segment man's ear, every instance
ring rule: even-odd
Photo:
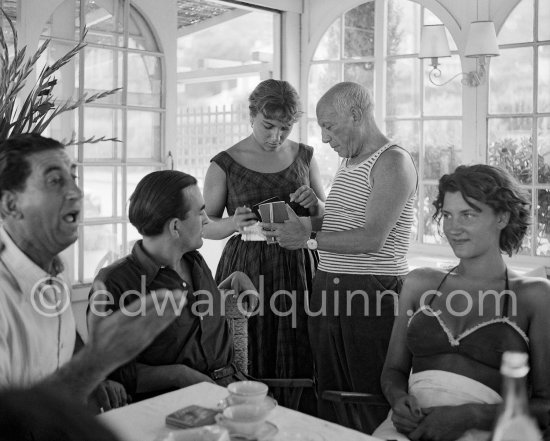
[[[180,220],[176,218],[174,218],[169,221],[168,225],[168,229],[170,234],[172,238],[179,238],[179,232],[178,228]]]
[[[353,106],[350,108],[350,112],[354,123],[356,123],[356,124],[361,122],[363,118],[363,111],[359,108],[355,106]]]
[[[506,211],[505,212],[501,212],[497,214],[497,224],[498,228],[502,230],[503,229],[508,225],[510,218],[510,212]]]
[[[5,218],[11,217],[15,219],[19,219],[23,217],[18,207],[18,201],[17,194],[12,191],[6,190],[1,193],[0,199],[0,212],[2,213],[2,217]]]

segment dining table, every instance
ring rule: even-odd
[[[219,402],[229,395],[227,389],[212,383],[203,382],[99,414],[97,418],[114,432],[123,441],[150,441],[170,439],[170,432],[174,433],[181,429],[166,425],[165,419],[167,415],[186,406],[195,405],[211,408],[216,408]],[[380,441],[379,439],[331,422],[323,420],[282,406],[276,406],[267,417],[268,421],[276,426],[278,432],[268,439],[278,441],[291,440],[314,441]]]

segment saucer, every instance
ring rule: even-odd
[[[277,434],[279,430],[276,425],[266,420],[259,429],[254,435],[246,435],[233,432],[230,431],[229,434],[232,441],[267,441],[273,438]]]
[[[239,403],[229,403],[231,396],[229,396],[219,401],[216,406],[217,410],[221,411],[230,406],[242,404],[254,404],[260,406],[265,406],[267,411],[273,410],[278,404],[276,400],[270,396],[266,396],[262,402],[256,404],[254,403],[245,403],[247,402]]]

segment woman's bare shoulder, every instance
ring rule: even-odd
[[[406,277],[403,291],[416,298],[431,290],[435,290],[448,272],[447,269],[427,267],[420,267],[411,271]]]
[[[510,288],[523,298],[527,299],[531,302],[536,302],[537,305],[543,304],[550,305],[550,281],[544,278],[538,277],[530,277],[515,275],[510,278]]]
[[[227,149],[226,148],[226,152],[232,156],[237,156],[249,150],[251,146],[251,143],[249,137],[242,139],[232,146]]]

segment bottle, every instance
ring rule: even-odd
[[[491,441],[539,441],[543,439],[537,423],[529,414],[526,380],[527,374],[529,372],[528,359],[528,354],[520,352],[505,352],[502,358],[501,369],[500,371],[503,377],[503,386],[502,391],[503,401],[498,414],[491,438]]]

